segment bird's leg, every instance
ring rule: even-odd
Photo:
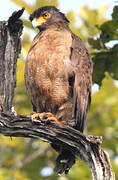
[[[41,113],[33,113],[31,116],[31,118],[33,122],[44,121],[49,121],[58,122],[58,120],[55,115],[49,112],[43,112]]]

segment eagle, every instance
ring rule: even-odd
[[[88,110],[90,105],[91,99],[92,71],[92,61],[89,55],[88,51],[85,46],[81,39],[73,33],[69,27],[69,21],[65,15],[58,9],[54,6],[44,6],[37,9],[31,14],[29,18],[32,23],[33,27],[39,30],[32,43],[29,51],[27,57],[25,69],[25,79],[26,87],[27,91],[32,103],[34,114],[32,115],[32,119],[40,118],[41,119],[46,119],[62,125],[69,126],[83,133],[86,118]],[[63,147],[59,147],[53,143],[52,146],[57,152],[58,150],[60,154],[56,161],[56,165],[55,170],[58,174],[67,174],[69,170],[75,162],[75,155],[67,149]]]

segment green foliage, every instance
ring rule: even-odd
[[[103,24],[100,26],[100,30],[102,31],[101,37],[103,42],[105,43],[110,41],[113,40],[117,40],[118,38],[118,30],[117,32],[118,26],[118,19],[113,19],[110,21],[108,21]]]
[[[112,14],[112,19],[113,19],[116,20],[114,19],[118,20],[118,6],[115,6]]]
[[[117,44],[110,48],[106,48],[106,43],[112,40],[118,40],[118,6],[114,7],[111,20],[107,20],[104,18],[104,14],[108,6],[102,6],[96,10],[92,10],[86,6],[80,9],[79,14],[82,22],[79,28],[77,24],[78,16],[75,12],[71,11],[67,13],[67,17],[69,18],[72,31],[82,38],[88,47],[92,55],[94,66],[93,78],[93,82],[102,86],[99,91],[93,94],[92,103],[90,111],[88,117],[87,125],[88,129],[86,132],[88,134],[98,135],[103,136],[104,140],[103,147],[110,155],[114,171],[117,172],[118,167],[118,163],[116,163],[116,159],[118,152],[118,145],[117,141],[118,133],[118,122],[117,118],[118,112],[118,89],[115,85],[113,79],[118,80],[118,44]],[[7,180],[63,180],[87,180],[92,179],[90,170],[85,163],[79,160],[76,163],[70,171],[69,175],[61,177],[57,177],[54,173],[49,174],[51,175],[44,176],[41,172],[44,167],[54,168],[55,153],[56,154],[48,144],[41,141],[29,139],[19,138],[11,138],[0,136],[0,168],[0,179]],[[31,43],[31,36],[32,28],[31,23],[27,20],[23,18],[24,25],[28,28],[23,32],[22,47],[22,51],[20,59],[18,59],[17,68],[17,86],[15,92],[14,105],[17,112],[21,114],[28,114],[32,113],[31,104],[26,92],[24,80],[24,73],[25,61],[22,59],[25,59]],[[21,7],[24,6],[28,15],[38,7],[46,5],[53,5],[58,6],[58,0],[35,0],[35,4],[28,4],[28,1],[22,0],[10,0]],[[116,179],[118,179],[118,175],[116,172]]]
[[[101,85],[102,81],[105,76],[105,72],[108,72],[109,74],[112,78],[117,80],[118,78],[118,44],[116,45],[114,45],[114,47],[104,52],[104,51],[99,52],[94,54],[93,60],[94,64],[93,75],[93,82],[98,84]]]
[[[101,37],[103,42],[106,43],[104,42],[108,42],[112,40],[118,40],[118,6],[115,6],[113,10],[112,16],[112,20],[108,21],[104,23],[100,26],[100,30],[102,31]]]
[[[101,83],[104,77],[105,72],[108,72],[112,78],[118,80],[118,44],[116,44],[111,48],[107,48],[105,43],[109,42],[109,43],[113,40],[118,40],[118,15],[117,17],[118,11],[118,6],[115,6],[113,10],[112,16],[112,20],[104,22],[101,26],[98,27],[101,32],[99,37],[96,41],[94,38],[89,39],[89,42],[94,50],[93,58],[94,66],[93,81],[98,84],[101,85]]]

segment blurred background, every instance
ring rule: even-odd
[[[93,87],[92,104],[88,115],[85,132],[86,135],[92,135],[103,136],[103,142],[102,146],[109,154],[113,170],[116,174],[116,180],[118,179],[118,80],[118,9],[118,2],[111,0],[83,0],[81,1],[75,0],[9,0],[5,0],[1,2],[0,20],[7,20],[10,15],[15,11],[20,9],[21,7],[25,7],[25,12],[22,17],[24,24],[24,28],[22,36],[22,51],[17,64],[17,86],[15,90],[14,104],[16,111],[20,114],[30,114],[32,111],[30,102],[25,90],[24,79],[24,72],[25,60],[33,38],[37,32],[33,30],[31,24],[28,19],[30,13],[40,6],[49,5],[55,5],[64,13],[65,13],[70,21],[70,26],[73,32],[79,36],[84,42],[89,50],[94,63],[93,82]],[[70,171],[69,175],[60,177],[56,176],[53,171],[56,155],[56,153],[48,144],[38,140],[23,138],[10,138],[0,135],[0,180],[90,180],[92,179],[90,170],[87,165],[78,158],[77,162]]]

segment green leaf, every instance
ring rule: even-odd
[[[93,61],[94,65],[93,72],[93,82],[98,84],[101,85],[101,84],[106,72],[108,72],[111,77],[116,80],[118,80],[118,45],[117,43],[114,47],[109,50],[108,50],[105,52],[94,53]]]
[[[93,83],[96,83],[101,86],[102,81],[105,76],[106,64],[106,53],[96,53],[95,55],[94,53],[93,62]]]
[[[91,48],[97,49],[101,49],[101,46],[100,39],[96,39],[96,40],[92,38],[88,38],[88,40],[89,44],[93,47]]]
[[[117,44],[112,48],[111,49],[109,53],[108,60],[107,70],[112,78],[116,80],[118,80],[118,44]]]
[[[113,9],[112,18],[114,19],[118,19],[118,6],[115,6]]]
[[[118,19],[116,19],[114,20],[108,21],[104,23],[100,26],[100,28],[102,32],[101,37],[103,41],[104,42],[108,42],[112,40],[118,40]]]

